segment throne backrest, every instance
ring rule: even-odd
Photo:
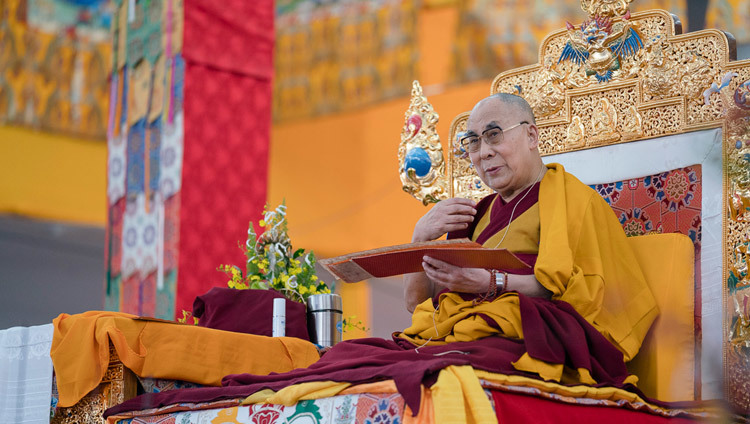
[[[581,5],[591,17],[579,25],[570,25],[547,36],[540,45],[539,63],[503,72],[493,80],[489,94],[505,92],[522,96],[533,106],[540,135],[540,148],[545,162],[560,162],[569,171],[604,195],[624,225],[640,229],[640,233],[683,231],[693,245],[695,278],[693,284],[684,284],[693,300],[693,329],[688,328],[695,346],[693,357],[693,396],[698,399],[728,397],[745,392],[750,384],[750,335],[750,321],[747,310],[750,303],[750,277],[747,265],[750,237],[750,60],[736,61],[733,37],[718,30],[706,30],[682,34],[679,19],[662,9],[630,14],[627,0],[617,2],[584,0]],[[438,117],[415,82],[399,149],[403,188],[425,204],[454,196],[478,199],[490,192],[477,177],[457,140],[465,129],[468,112],[457,115],[450,125],[450,140],[445,158],[435,128]],[[612,194],[639,196],[633,184],[653,197],[642,206],[619,204]],[[587,44],[584,32],[592,27],[607,37],[604,44]]]

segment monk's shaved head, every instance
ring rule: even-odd
[[[517,111],[522,115],[524,119],[531,123],[536,124],[534,116],[533,110],[526,100],[520,96],[508,93],[496,93],[481,100],[475,105],[474,109],[487,102],[494,102],[498,101],[511,108]]]

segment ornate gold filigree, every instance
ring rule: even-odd
[[[574,116],[571,121],[570,125],[568,126],[567,133],[565,140],[565,146],[569,148],[578,148],[586,146],[585,130],[582,122],[580,116]]]
[[[730,330],[729,339],[731,343],[741,346],[744,348],[750,348],[750,274],[749,270],[750,262],[750,239],[747,238],[736,245],[734,251],[733,259],[730,266],[729,287],[733,304],[734,313],[736,317],[735,323]]]
[[[728,400],[740,410],[750,410],[750,274],[749,270],[750,262],[750,234],[746,234],[744,238],[734,246],[734,254],[730,264],[729,282],[730,300],[733,308],[734,322],[729,331],[729,341],[727,349],[727,359],[728,363],[726,375],[729,389]]]
[[[581,0],[581,8],[590,15],[595,15],[597,14],[605,16],[618,16],[623,15],[628,11],[628,7],[632,0]]]
[[[750,107],[747,111],[736,105],[729,114],[730,118],[727,127],[728,144],[727,149],[727,173],[730,178],[728,206],[731,219],[740,222],[750,222]],[[734,97],[739,101],[744,100],[738,95],[744,88],[741,83],[735,91]],[[746,84],[750,93],[750,80]]]
[[[470,113],[463,113],[454,118],[450,128],[450,135],[452,142],[452,149],[450,157],[450,175],[455,177],[451,179],[451,197],[460,197],[478,200],[493,192],[490,188],[484,185],[476,173],[467,153],[460,145],[459,140],[463,132],[466,131],[466,122]]]
[[[709,81],[712,68],[709,61],[705,59],[699,54],[693,51],[684,52],[683,60],[681,62],[683,71],[680,77],[680,82],[679,86],[682,87],[683,94],[690,101],[697,103],[701,97],[703,86],[708,79]]]
[[[645,94],[654,98],[658,99],[673,95],[675,94],[676,85],[673,83],[681,77],[677,64],[668,60],[667,56],[670,52],[671,46],[663,37],[659,37],[649,42],[638,59],[638,66],[633,67],[630,72],[634,74],[641,74]]]
[[[401,135],[401,141],[398,153],[402,186],[404,190],[425,204],[438,201],[448,197],[444,158],[441,143],[435,127],[440,117],[434,111],[432,106],[427,100],[418,81],[414,81],[410,106],[405,114],[405,122]]]
[[[106,420],[101,416],[105,410],[124,401],[136,396],[137,390],[137,379],[134,373],[128,369],[121,363],[114,347],[110,343],[110,363],[100,384],[72,407],[65,408],[59,407],[55,409],[53,416],[50,420],[51,424],[105,424]]]
[[[565,99],[565,76],[556,70],[552,59],[548,58],[540,69],[536,76],[534,86],[534,93],[537,94],[528,100],[536,116],[547,116],[559,110],[563,107]]]
[[[107,404],[103,393],[94,393],[92,392],[79,401],[75,406],[68,408],[57,408],[54,415],[49,422],[52,424],[92,424],[96,423],[106,424],[106,420],[101,417],[104,411],[113,405]]]
[[[620,139],[620,135],[617,129],[617,112],[608,99],[604,98],[598,100],[597,104],[592,115],[592,124],[593,130],[590,145],[599,145],[605,143],[616,141]]]
[[[740,146],[739,150],[731,153],[728,158],[728,167],[727,171],[730,176],[729,197],[728,205],[731,219],[741,222],[750,222],[750,148],[743,146],[743,140],[737,140],[735,147]]]
[[[622,136],[623,140],[630,140],[642,137],[644,133],[643,130],[642,119],[641,115],[637,110],[635,106],[632,105],[628,107],[627,111],[622,118]]]
[[[750,353],[747,348],[734,344],[730,344],[727,351],[727,362],[726,369],[727,385],[733,389],[727,393],[726,400],[731,404],[736,406],[738,411],[746,411],[750,410]]]

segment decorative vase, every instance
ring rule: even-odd
[[[342,298],[337,294],[318,294],[309,296],[307,300],[307,314],[308,330],[311,342],[323,347],[330,347],[343,340]]]

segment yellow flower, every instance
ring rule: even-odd
[[[264,219],[262,219],[259,221],[259,225],[262,227],[265,227],[266,223]]]

